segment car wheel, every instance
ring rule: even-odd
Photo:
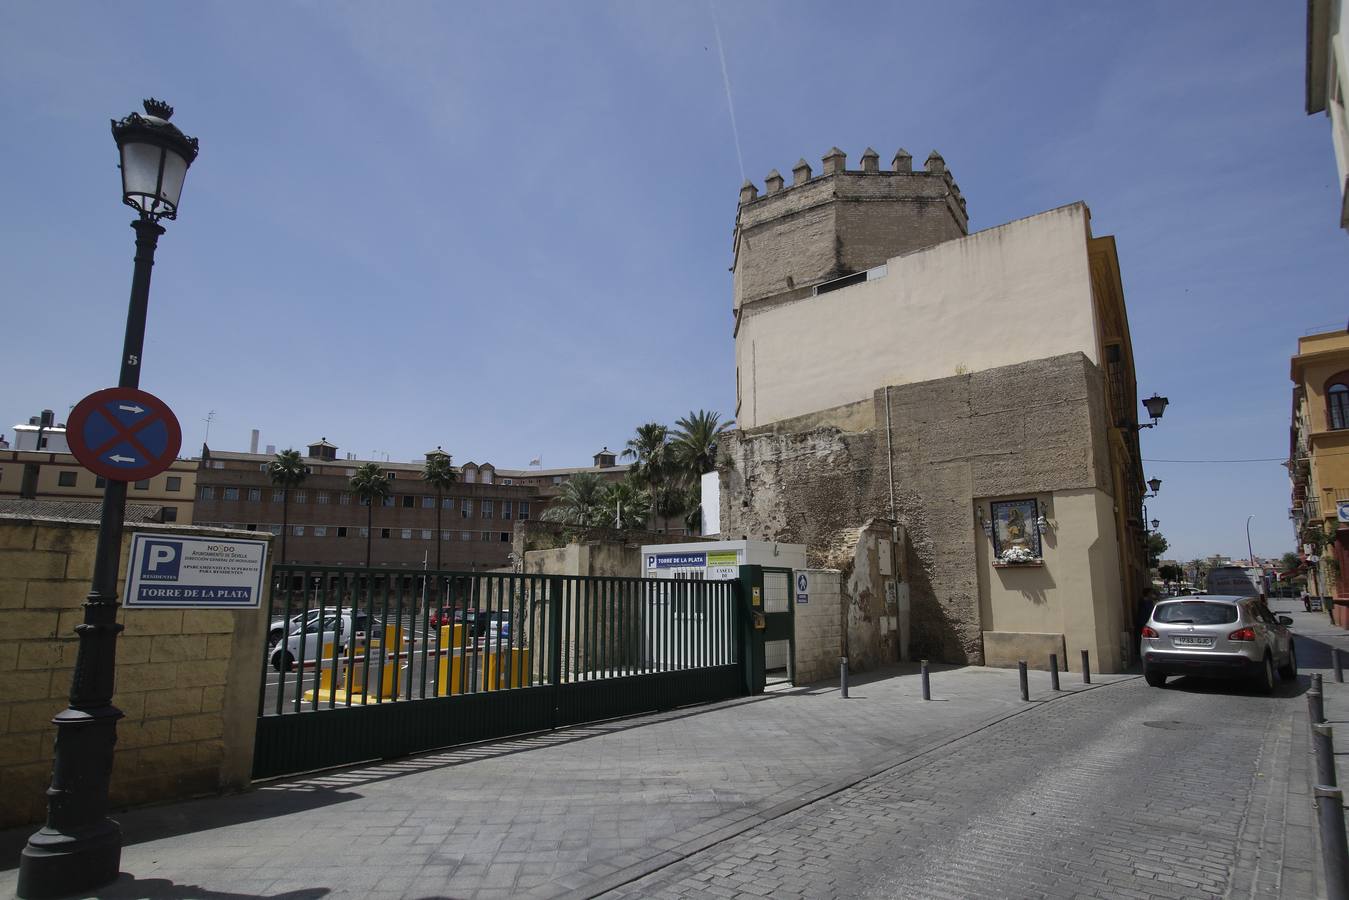
[[[283,635],[283,629],[271,629],[268,638],[270,644],[274,644],[278,643]]]
[[[1145,669],[1144,674],[1145,680],[1150,687],[1161,688],[1165,686],[1167,678],[1167,674],[1147,669]]]
[[[1287,663],[1279,669],[1279,674],[1282,679],[1290,681],[1297,679],[1297,663],[1295,647],[1290,643]]]
[[[288,652],[278,651],[272,658],[272,665],[275,670],[279,672],[289,672],[293,667],[294,660],[292,655]]]
[[[1266,654],[1263,659],[1259,672],[1256,679],[1256,686],[1259,691],[1263,693],[1272,693],[1275,686],[1275,671],[1272,659],[1270,655]]]

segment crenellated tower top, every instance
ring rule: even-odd
[[[914,171],[911,155],[902,148],[893,155],[889,170],[881,170],[879,153],[870,147],[861,154],[860,169],[848,170],[845,151],[833,146],[821,159],[822,170],[817,176],[804,158],[793,167],[790,186],[775,168],[764,180],[764,194],[749,180],[741,187],[734,238],[734,283],[735,310],[764,301],[786,300],[809,295],[816,285],[882,265],[887,259],[968,234],[966,201],[941,155],[933,150],[920,171]]]

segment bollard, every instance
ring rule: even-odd
[[[1082,669],[1082,680],[1084,684],[1091,684],[1089,657],[1089,652],[1085,649],[1081,651]]]
[[[1050,665],[1051,687],[1052,691],[1061,691],[1059,680],[1058,661],[1057,654],[1050,654]]]
[[[1319,692],[1323,691],[1323,679],[1322,675],[1318,673],[1315,673],[1310,676],[1310,689]]]
[[[920,666],[922,689],[922,697],[924,701],[931,700],[928,660],[924,659],[920,661]]]
[[[1325,785],[1315,785],[1314,790],[1328,897],[1332,900],[1349,900],[1349,847],[1346,843],[1346,831],[1343,806],[1343,792],[1338,788]]]
[[[1313,725],[1325,722],[1323,702],[1323,697],[1321,691],[1313,688],[1307,692],[1308,708],[1310,720]]]
[[[1335,764],[1332,726],[1324,723],[1315,723],[1311,725],[1312,735],[1312,744],[1315,758],[1316,770],[1316,783],[1332,787],[1337,786],[1337,777]]]
[[[848,700],[848,658],[844,656],[840,658],[840,683],[841,697]]]
[[[1336,682],[1343,683],[1344,679],[1342,661],[1339,648],[1332,648],[1331,652],[1333,668]]]
[[[1027,664],[1026,660],[1019,660],[1018,663],[1021,700],[1024,702],[1029,702]]]

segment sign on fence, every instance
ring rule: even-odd
[[[263,541],[201,537],[137,532],[133,535],[124,604],[130,608],[258,608],[261,602],[267,543]]]

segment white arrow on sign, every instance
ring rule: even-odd
[[[122,405],[119,404],[119,409],[137,414],[144,412],[144,409],[136,405],[132,406]]]
[[[133,457],[125,457],[115,454],[107,458],[111,461],[121,463],[134,463],[138,461]]]

